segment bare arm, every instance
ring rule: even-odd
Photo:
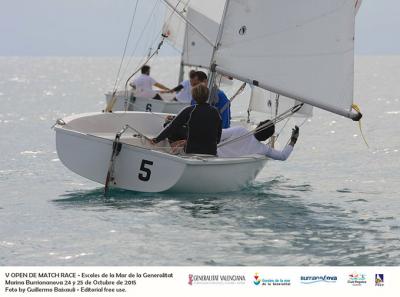
[[[156,86],[158,88],[166,91],[170,91],[170,89],[163,85],[157,82],[153,85]]]
[[[157,137],[152,140],[153,143],[157,143],[167,138],[177,129],[185,124],[188,120],[193,107],[192,108],[191,106],[184,109],[174,118],[170,124],[166,126],[163,130]]]

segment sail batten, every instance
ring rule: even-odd
[[[351,107],[353,100],[354,62],[354,40],[355,4],[354,0],[254,0],[250,1],[230,0],[227,9],[223,22],[223,30],[219,46],[215,53],[214,61],[218,66],[216,71],[247,81],[254,82],[265,89],[338,114],[353,118]]]

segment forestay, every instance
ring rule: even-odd
[[[215,61],[218,72],[232,75],[238,78],[254,81],[262,87],[271,91],[349,117],[353,100],[355,0],[256,0],[250,1],[230,0],[226,8],[226,13],[222,30],[220,45],[215,54]]]
[[[178,13],[182,14],[186,16],[188,5],[188,0],[185,1],[173,0],[168,2],[175,8],[175,12],[170,6],[166,6],[165,14],[164,23],[162,31],[167,38],[167,39],[176,49],[180,50],[183,48],[185,29],[186,31],[186,24],[182,18]]]
[[[175,0],[166,1],[173,7],[177,9],[175,13],[171,7],[166,6],[165,19],[163,29],[164,35],[168,36],[167,40],[176,48],[183,51],[182,59],[183,64],[193,66],[209,67],[213,49],[216,39],[225,3],[225,0]],[[197,30],[201,32],[208,40],[208,41],[195,30],[192,26],[195,26]],[[188,24],[178,13],[184,16],[190,24]]]

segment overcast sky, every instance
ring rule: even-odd
[[[0,56],[121,56],[132,13],[137,0],[0,0]],[[364,0],[356,21],[356,53],[377,55],[400,54],[400,0]],[[139,4],[134,35],[138,38],[140,33],[153,9],[156,17],[150,22],[148,27],[153,34],[144,36],[134,55],[142,55],[146,53],[152,40],[157,39],[157,29],[162,25],[163,5],[160,0],[140,0]],[[168,55],[177,54],[173,49],[164,49],[163,54]],[[128,52],[132,54],[134,42]]]

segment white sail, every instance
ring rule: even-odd
[[[221,45],[216,52],[215,57],[218,72],[228,74],[244,80],[251,81],[270,91],[349,117],[353,100],[354,52],[354,39],[355,5],[354,0],[256,0],[250,1],[230,0],[227,6],[221,36]]]
[[[248,111],[252,112],[252,111],[265,113],[269,114],[274,115],[277,110],[278,115],[301,102],[295,100],[282,96],[279,97],[278,109],[276,109],[276,94],[257,87],[251,87],[251,93]],[[311,105],[305,104],[301,109],[294,114],[295,117],[311,117],[313,114],[313,108]],[[362,3],[362,0],[355,0],[356,13],[357,13]]]
[[[194,35],[198,44],[201,44],[201,48],[207,46],[212,48],[212,45],[202,37],[201,37],[199,33],[178,14],[180,14],[193,23],[193,25],[211,41],[215,41],[225,4],[225,0],[170,0],[166,1],[171,5],[166,5],[163,32],[164,35],[168,36],[167,40],[177,49],[182,50],[184,46],[185,31],[190,29],[190,34]],[[210,63],[210,59],[207,64],[207,67]],[[190,14],[189,13],[190,10],[194,10]],[[216,23],[218,27],[214,27]],[[173,8],[177,9],[175,12]]]
[[[182,61],[184,65],[196,66],[203,67],[209,67],[213,51],[213,46],[209,43],[201,36],[190,26],[187,26],[184,42],[183,48]],[[219,24],[206,16],[200,13],[190,6],[187,13],[187,19],[195,26],[215,44],[219,28]]]
[[[276,107],[276,94],[254,86],[251,86],[251,94],[250,98],[248,111],[250,112],[254,111],[264,113],[271,115],[271,118],[275,117]],[[301,102],[283,96],[279,96],[278,106],[277,113],[278,115],[301,103]],[[298,117],[311,117],[313,114],[313,107],[305,103],[302,108],[296,112],[293,116]]]
[[[190,0],[189,2],[189,6],[194,9],[199,13],[205,16],[206,16],[214,22],[219,24],[221,21],[222,15],[226,0]]]
[[[188,5],[189,0],[183,1],[176,0],[172,0],[167,2],[169,2],[173,8],[171,8],[170,6],[166,5],[165,15],[164,19],[164,23],[162,31],[167,38],[166,40],[171,44],[177,49],[180,50],[183,48],[184,38],[186,28],[186,24],[182,17],[177,13],[180,13],[185,16],[186,16]],[[173,7],[177,10],[175,12]]]

